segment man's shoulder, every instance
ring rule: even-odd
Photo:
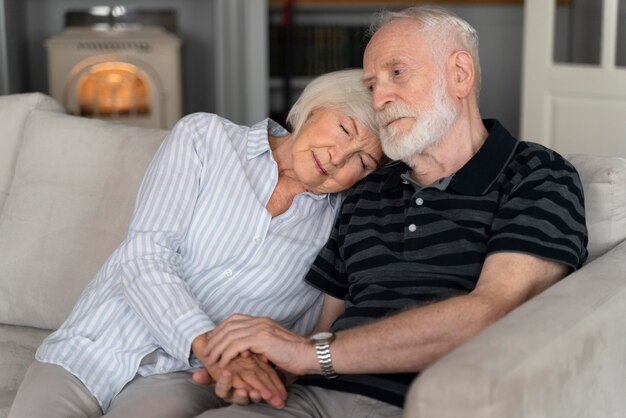
[[[530,172],[538,170],[546,170],[556,172],[561,172],[577,174],[575,167],[564,157],[556,151],[537,143],[529,141],[519,141],[515,150],[509,163],[509,167],[515,171],[526,172]]]

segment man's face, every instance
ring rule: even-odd
[[[384,151],[392,159],[408,160],[411,156],[422,153],[430,147],[438,143],[451,128],[458,118],[459,106],[447,89],[447,67],[445,62],[438,65],[434,59],[433,48],[437,47],[422,34],[418,32],[416,23],[408,18],[388,23],[378,31],[367,46],[364,57],[364,81],[371,91],[373,103],[381,130],[380,136]]]

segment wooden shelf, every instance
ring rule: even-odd
[[[407,6],[422,4],[459,5],[494,5],[498,4],[505,5],[523,5],[524,0],[295,0],[292,5],[296,6],[300,5],[307,6],[322,6],[326,7],[331,6],[384,6],[388,5]],[[282,6],[286,4],[288,0],[268,0],[269,6]],[[573,0],[556,0],[558,5],[570,5]]]
[[[422,3],[433,4],[447,4],[449,5],[456,4],[460,5],[467,4],[477,5],[482,4],[523,4],[525,0],[295,0],[293,3],[294,6],[302,5],[311,6],[372,6],[379,6],[391,5],[408,6]],[[286,4],[288,0],[268,0],[269,6],[282,6]],[[563,0],[559,0],[559,3],[563,3]],[[572,0],[565,0],[566,3]]]

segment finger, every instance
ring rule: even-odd
[[[254,351],[253,348],[253,341],[251,337],[247,337],[249,338],[233,339],[228,346],[227,344],[220,350],[221,352],[219,356],[215,355],[216,359],[215,360],[220,367],[226,367],[228,363],[245,351],[250,350]]]
[[[208,385],[212,383],[213,381],[206,368],[202,368],[197,370],[192,374],[192,379],[197,383],[203,385]]]
[[[285,405],[285,400],[282,399],[278,397],[273,397],[265,402],[267,402],[269,404],[274,407],[278,409],[282,409]]]
[[[258,403],[262,401],[263,399],[263,398],[260,392],[255,390],[251,390],[248,394],[251,401],[255,403]]]
[[[225,400],[229,401],[232,395],[231,391],[233,390],[232,381],[233,377],[231,373],[227,371],[223,371],[220,375],[215,385],[215,392],[217,396]]]
[[[233,321],[228,324],[221,324],[212,331],[211,337],[203,347],[203,355],[211,358],[219,356],[214,353],[221,353],[230,342],[235,339],[248,337],[257,333],[262,324],[262,322],[257,319],[250,320],[243,320]]]
[[[259,373],[258,376],[261,381],[271,392],[273,396],[277,396],[285,400],[287,396],[287,391],[282,380],[274,368],[265,363],[258,359],[256,364],[259,369]]]
[[[280,378],[275,370],[267,364],[259,360],[255,356],[247,359],[240,357],[235,359],[225,368],[232,373],[233,378],[232,385],[235,389],[244,388],[257,391],[263,399],[269,399],[277,395],[282,398],[286,398],[286,390]]]
[[[243,406],[250,404],[251,400],[251,399],[248,392],[242,389],[236,389],[238,390],[234,390],[231,401],[231,403],[239,405],[245,405]]]

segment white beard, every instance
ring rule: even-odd
[[[383,150],[388,157],[394,160],[402,160],[406,162],[414,155],[423,153],[426,149],[437,144],[450,130],[458,118],[459,110],[446,95],[445,79],[441,77],[435,84],[433,94],[433,105],[431,109],[416,110],[401,102],[394,102],[387,104],[383,110],[376,114],[380,129],[380,137]],[[414,119],[414,124],[408,132],[400,132],[393,125],[384,126],[390,121],[400,117],[408,117]]]

